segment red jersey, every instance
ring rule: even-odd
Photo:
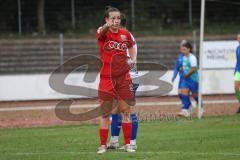
[[[113,34],[110,30],[104,35],[103,36],[100,32],[100,27],[97,32],[98,46],[99,46],[101,61],[102,61],[102,65],[100,73],[101,76],[109,77],[114,76],[118,76],[123,74],[129,71],[129,66],[127,62],[127,49],[133,46],[133,41],[130,34],[128,30],[122,29],[118,29],[118,32],[114,33]]]

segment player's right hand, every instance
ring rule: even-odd
[[[106,22],[106,26],[111,27],[114,25],[114,21],[112,20],[110,20]]]

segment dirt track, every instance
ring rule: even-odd
[[[97,119],[90,120],[85,122],[74,121],[65,121],[61,120],[56,116],[54,108],[56,104],[61,101],[54,100],[50,101],[35,101],[13,102],[0,102],[0,127],[25,127],[44,126],[66,124],[94,123],[97,123]],[[177,114],[180,110],[180,105],[179,101],[177,97],[171,97],[167,96],[165,97],[143,97],[137,98],[137,105],[133,108],[138,114],[141,121],[157,120],[178,118]],[[231,115],[235,114],[238,109],[239,105],[236,101],[234,95],[217,95],[213,96],[203,96],[204,104],[204,117],[208,116],[212,116]],[[98,104],[98,100],[81,99],[83,100],[72,100],[74,101],[72,105],[76,107],[70,111],[77,114],[91,109]],[[197,109],[193,109],[193,116],[196,116]]]

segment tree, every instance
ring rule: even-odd
[[[46,34],[45,25],[45,0],[38,0],[38,5],[37,3],[38,7],[37,9],[38,23],[38,33],[41,34]]]

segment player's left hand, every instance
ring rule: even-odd
[[[131,59],[132,58],[128,58],[128,61],[127,61],[130,66],[131,66],[131,65],[136,63],[136,61]]]
[[[135,60],[130,59],[130,65],[133,65],[137,62]]]

